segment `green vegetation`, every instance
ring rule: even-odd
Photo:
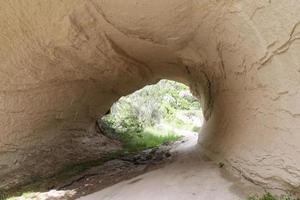
[[[34,196],[34,192],[26,192],[21,195],[24,199],[32,199]],[[15,200],[18,198],[14,197],[11,197],[6,200]]]
[[[267,193],[262,196],[261,197],[257,196],[252,196],[247,199],[250,200],[300,200],[300,198],[294,197],[293,196],[288,194],[286,195],[282,195],[280,196],[274,195],[270,193]]]
[[[179,139],[179,136],[169,132],[169,133],[162,135],[157,130],[151,129],[147,129],[142,132],[136,133],[131,133],[123,134],[119,137],[123,145],[124,151],[129,153],[136,152],[146,149],[156,147],[162,144],[175,141]]]
[[[162,80],[155,85],[147,86],[140,90],[130,95],[120,98],[119,101],[114,104],[111,109],[111,113],[102,118],[103,122],[118,133],[124,133],[141,132],[148,127],[154,127],[158,124],[165,122],[178,128],[186,128],[193,129],[194,127],[192,120],[182,120],[185,116],[189,117],[200,118],[201,114],[199,102],[190,92],[188,87],[183,84],[174,81]]]
[[[131,151],[133,149],[137,149],[149,148],[160,145],[163,143],[173,141],[179,138],[174,131],[175,128],[193,131],[199,131],[201,124],[201,108],[198,101],[190,92],[188,87],[178,82],[166,80],[162,80],[154,85],[150,85],[130,95],[121,98],[112,106],[110,114],[106,115],[97,121],[103,133],[112,138],[120,140],[123,144],[125,150]]]

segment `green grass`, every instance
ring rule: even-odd
[[[173,119],[169,119],[165,121],[165,123],[175,128],[180,129],[190,130],[193,131],[194,126],[193,124],[182,120],[175,117],[171,118]]]
[[[23,197],[25,199],[33,198],[34,196],[34,192],[25,192],[20,196]],[[6,200],[16,200],[17,197],[9,197],[11,198],[7,198]]]
[[[267,193],[261,196],[252,196],[247,199],[250,200],[300,200],[300,198],[294,197],[293,196],[288,194],[286,195],[282,195],[280,196],[274,195],[270,193]]]
[[[153,129],[146,129],[142,132],[138,133],[124,133],[120,134],[120,141],[122,142],[123,146],[125,152],[131,152],[129,153],[135,152],[159,146],[166,143],[171,142],[178,140],[181,137],[173,133],[169,132],[166,134],[162,134],[158,132],[160,131]]]
[[[193,133],[194,132],[198,132],[199,133],[201,129],[201,127],[195,126],[192,128]]]

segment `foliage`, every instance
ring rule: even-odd
[[[127,132],[142,132],[147,127],[152,127],[163,119],[165,120],[172,121],[176,120],[175,116],[178,110],[200,110],[200,105],[198,101],[190,92],[188,87],[183,84],[174,81],[162,80],[154,85],[147,86],[140,90],[130,95],[120,98],[119,101],[114,104],[111,109],[111,113],[103,117],[103,121],[118,132],[124,133]],[[177,124],[181,123],[184,124],[184,122],[176,121]]]
[[[131,131],[141,132],[143,129],[143,125],[142,121],[139,117],[139,112],[137,108],[130,103],[128,99],[125,98],[120,100],[119,101],[112,109],[114,110],[113,113],[106,116],[103,119],[108,125],[114,129],[119,131],[120,132],[133,132]]]
[[[141,151],[142,150],[151,148],[159,146],[166,143],[175,141],[179,139],[179,136],[176,135],[172,133],[162,134],[156,130],[152,129],[146,129],[146,130],[140,133],[131,133],[121,134],[121,135],[120,139],[123,145],[124,151],[129,153]]]
[[[33,192],[24,192],[22,195],[23,199],[32,199],[33,198],[35,193]],[[14,197],[11,197],[6,200],[15,200],[18,198]]]
[[[247,199],[249,200],[300,200],[300,198],[294,197],[293,196],[288,194],[279,196],[271,194],[272,193],[268,193],[264,194],[264,195],[260,197],[256,195],[257,196],[252,196]]]
[[[6,199],[7,196],[5,192],[1,190],[0,191],[0,200],[2,200]]]

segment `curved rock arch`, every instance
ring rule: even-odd
[[[228,168],[257,184],[272,188],[295,189],[300,187],[299,131],[300,127],[299,84],[299,56],[300,51],[299,40],[300,8],[297,1],[282,2],[278,0],[266,1],[202,1],[192,0],[158,1],[134,0],[129,2],[104,0],[30,1],[24,2],[16,1],[1,1],[0,16],[0,96],[1,100],[0,109],[1,128],[0,141],[0,174],[2,183],[15,184],[15,174],[20,174],[20,180],[33,174],[39,169],[39,175],[44,175],[66,163],[73,162],[75,157],[79,160],[90,159],[110,149],[104,145],[111,142],[103,137],[96,141],[90,139],[95,134],[93,122],[96,115],[104,113],[117,98],[162,78],[167,78],[183,82],[189,85],[204,107],[206,122],[202,132],[201,149],[215,159],[227,163]]]

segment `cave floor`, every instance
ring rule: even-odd
[[[123,181],[102,190],[80,198],[80,200],[132,200],[166,200],[170,199],[175,200],[193,199],[206,200],[222,199],[223,200],[234,200],[247,199],[248,195],[256,193],[258,188],[246,182],[228,175],[225,170],[220,165],[212,161],[201,155],[197,147],[197,135],[191,132],[192,133],[184,133],[185,137],[185,141],[171,149],[171,153],[175,155],[172,161],[164,165],[157,169],[148,172],[128,180]]]
[[[93,167],[82,173],[70,178],[64,180],[53,187],[53,189],[47,192],[34,192],[13,199],[16,200],[31,200],[35,199],[48,200],[71,200],[75,199],[84,200],[166,200],[170,199],[175,200],[195,199],[198,200],[220,200],[246,200],[249,195],[261,193],[261,189],[242,179],[233,177],[227,173],[223,164],[214,162],[202,155],[197,144],[198,134],[190,131],[176,130],[172,130],[183,136],[181,140],[174,143],[166,144],[159,147],[143,151],[137,154],[108,161],[106,163]]]

